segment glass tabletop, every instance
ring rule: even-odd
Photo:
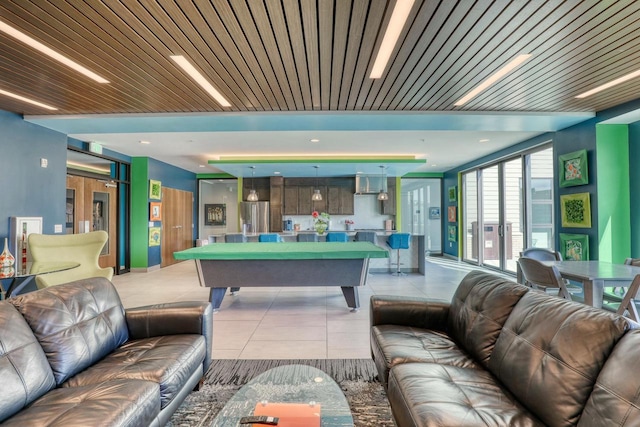
[[[286,365],[271,369],[255,377],[240,389],[227,403],[214,420],[210,427],[237,427],[241,417],[255,415],[269,415],[280,418],[279,426],[285,427],[290,426],[353,427],[353,420],[348,402],[342,391],[332,378],[322,371],[313,367],[304,365]]]
[[[23,278],[43,274],[58,272],[75,268],[81,265],[77,262],[71,262],[27,262],[26,267],[23,269],[18,270],[13,267],[4,268],[0,268],[0,279]]]

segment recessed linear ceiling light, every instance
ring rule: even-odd
[[[231,105],[207,80],[183,55],[174,55],[169,57],[178,65],[197,83],[219,103],[222,107],[230,107]]]
[[[320,142],[320,140],[316,138],[312,138],[314,139],[310,139],[310,142],[315,143]]]
[[[456,106],[461,106],[463,105],[502,78],[526,61],[533,55],[529,54],[524,54],[518,56],[501,69],[487,79],[454,104]]]
[[[376,79],[381,77],[385,69],[399,37],[408,17],[415,0],[397,0],[377,55],[370,76],[371,79]]]
[[[109,81],[103,78],[79,64],[46,46],[25,34],[1,21],[0,22],[0,31],[1,31],[11,36],[33,48],[50,57],[96,81],[99,83],[109,83]]]
[[[144,140],[140,140],[139,143],[142,144],[147,145],[151,143],[150,141]]]
[[[640,76],[640,70],[639,70],[623,76],[610,82],[604,84],[581,94],[574,97],[579,99],[584,98],[624,82],[634,78]]]
[[[0,89],[0,94],[28,103],[44,108],[50,110],[59,110],[56,108],[48,105],[28,98]]]

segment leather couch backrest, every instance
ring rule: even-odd
[[[472,271],[462,280],[452,299],[449,312],[448,323],[449,334],[473,357],[487,367],[494,346],[504,324],[513,308],[523,295],[528,292],[529,288],[491,274],[479,271]]]
[[[0,423],[56,386],[52,370],[43,351],[29,326],[20,314],[9,302],[3,301],[0,305],[0,364],[2,396],[0,400]]]
[[[578,303],[532,291],[522,297],[507,320],[497,341],[489,363],[489,369],[517,399],[545,424],[555,426],[569,426],[577,423],[602,367],[619,339],[636,324],[620,316]]]
[[[600,372],[593,390],[585,407],[577,427],[598,427],[612,425],[621,427],[626,426],[637,426],[640,419],[640,360],[638,353],[640,346],[640,330],[635,330],[625,334],[615,347]]]
[[[105,278],[90,278],[51,287],[23,295],[10,300],[21,313],[33,331],[44,350],[55,377],[56,383],[60,384],[72,376],[93,364],[127,341],[128,331],[120,298],[110,281]]]

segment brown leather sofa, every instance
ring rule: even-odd
[[[640,425],[640,331],[637,324],[621,316],[531,290],[526,287],[490,274],[473,271],[463,279],[451,302],[392,296],[372,296],[371,301],[371,344],[372,354],[398,426],[570,426],[591,427]]]
[[[212,327],[212,308],[208,302],[187,302],[157,305],[124,310],[114,286],[105,278],[92,278],[48,288],[0,302],[0,364],[2,395],[0,402],[0,425],[39,426],[162,426],[184,399],[198,384],[211,361]]]

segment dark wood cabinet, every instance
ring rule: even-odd
[[[352,189],[348,187],[332,186],[327,187],[327,213],[334,215],[354,215],[354,194]]]
[[[313,211],[314,204],[311,199],[313,192],[314,188],[311,186],[302,186],[298,188],[298,215],[310,215]],[[314,202],[317,203],[323,203],[321,202]]]
[[[283,197],[284,181],[283,177],[270,177],[270,231],[275,232],[283,231],[282,227],[283,213]]]
[[[292,186],[286,186],[285,184],[284,191],[284,210],[283,208],[284,215],[298,215],[298,187]]]
[[[331,214],[337,214],[352,215],[354,212],[354,202],[353,198],[355,185],[355,178],[323,178],[319,179],[309,178],[290,178],[285,180],[284,184],[283,211],[283,215],[310,215],[313,211],[324,212]],[[319,189],[322,196],[322,201],[312,201],[311,198],[315,189]]]

